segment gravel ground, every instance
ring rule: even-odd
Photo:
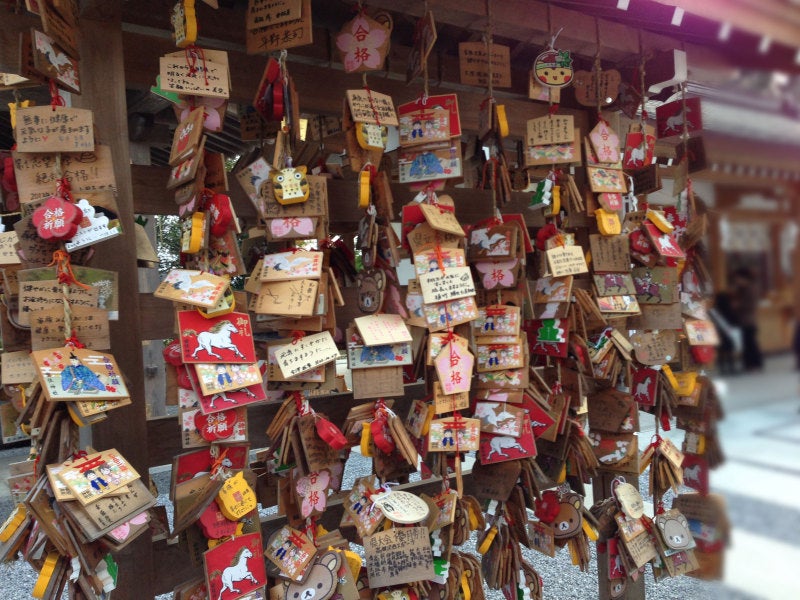
[[[584,600],[598,597],[597,582],[597,568],[593,543],[591,544],[592,556],[588,573],[583,573],[572,564],[567,550],[562,549],[553,559],[523,547],[523,555],[536,569],[544,581],[544,599],[549,600]],[[653,582],[652,576],[648,573],[645,578],[647,600],[673,600],[677,598],[688,600],[758,600],[754,597],[739,593],[716,582],[703,582],[687,577],[666,580],[658,583]],[[28,599],[38,574],[26,563],[20,560],[0,565],[0,599],[5,600],[19,600]],[[369,473],[371,462],[354,453],[345,469],[343,487],[350,487],[356,477]],[[738,511],[738,501],[730,501],[731,510],[751,515],[750,522],[746,522],[746,527],[756,529],[763,525],[758,515],[767,520],[768,515],[752,506],[744,506]],[[168,497],[169,471],[160,471],[152,475],[160,493],[159,504],[164,504],[171,513]],[[13,508],[9,496],[0,495],[0,519],[4,520]],[[0,457],[15,456],[25,456],[27,448],[0,450]],[[487,600],[502,600],[501,591],[486,589]],[[800,510],[793,515],[793,522],[799,526],[792,529],[786,527],[785,532],[800,530]],[[475,552],[475,534],[461,549]],[[157,600],[171,600],[172,594],[157,596]],[[646,490],[647,482],[645,478],[641,482],[642,489]]]

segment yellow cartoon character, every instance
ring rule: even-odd
[[[304,202],[308,199],[310,191],[308,181],[306,177],[307,169],[306,165],[297,167],[288,167],[278,171],[272,171],[270,175],[273,185],[274,195],[277,201],[282,205],[286,205]]]
[[[534,65],[534,70],[536,78],[540,83],[546,86],[560,88],[568,85],[572,80],[574,74],[571,57],[569,51],[559,50],[549,48],[537,56]]]

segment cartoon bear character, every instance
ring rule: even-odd
[[[292,582],[288,586],[284,595],[285,600],[329,600],[336,591],[338,582],[337,575],[341,567],[342,556],[336,551],[327,551],[317,555],[306,579],[303,583]]]
[[[688,522],[685,516],[676,509],[671,509],[661,514],[656,516],[654,520],[657,525],[662,538],[664,542],[670,549],[677,550],[685,550],[694,547],[695,544],[689,528]]]
[[[371,314],[378,312],[383,304],[383,296],[386,280],[384,272],[379,269],[371,269],[360,272],[357,278],[358,296],[358,305],[362,313]]]
[[[582,528],[582,498],[577,494],[567,494],[560,499],[559,504],[559,512],[553,524],[554,528],[554,539],[565,539],[576,535]]]

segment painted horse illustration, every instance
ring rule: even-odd
[[[639,382],[636,386],[634,395],[634,399],[638,399],[638,401],[645,401],[649,399],[650,392],[651,378],[649,375],[644,380]]]
[[[666,121],[664,130],[667,132],[674,131],[680,131],[686,124],[686,117],[692,112],[690,108],[686,107],[685,111],[682,109],[677,113],[667,118]]]
[[[499,436],[491,439],[490,444],[490,450],[485,460],[491,459],[494,454],[504,458],[508,458],[508,455],[504,451],[508,449],[515,449],[520,452],[525,453],[525,450],[515,438],[508,436]]]
[[[214,348],[231,351],[238,357],[244,359],[244,355],[240,352],[237,346],[231,341],[231,334],[236,333],[238,331],[234,324],[229,320],[222,320],[207,331],[199,333],[191,329],[183,331],[183,336],[195,335],[197,339],[197,346],[191,356],[195,360],[199,351],[204,350],[212,357],[222,360],[221,356],[213,351]]]
[[[644,277],[638,277],[634,278],[637,295],[647,295],[649,300],[654,298],[658,298],[658,302],[662,302],[661,293],[661,285],[653,281],[651,273],[647,273]]]
[[[240,591],[234,587],[234,583],[247,579],[256,585],[260,584],[247,567],[247,559],[254,557],[252,552],[249,548],[245,547],[240,549],[234,557],[233,565],[228,567],[223,570],[221,576],[222,586],[217,600],[222,600],[223,593],[227,590],[238,595]]]
[[[618,292],[627,290],[627,286],[625,284],[625,280],[621,274],[613,273],[606,273],[604,276],[604,285],[606,290],[610,291],[611,288],[615,288]]]

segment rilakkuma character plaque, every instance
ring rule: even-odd
[[[256,363],[256,356],[249,314],[236,312],[212,318],[206,318],[196,311],[191,311],[179,311],[177,315],[181,339],[181,350],[184,363]]]
[[[236,600],[264,586],[267,581],[265,566],[262,554],[260,533],[253,533],[233,538],[206,551],[203,555],[207,583],[210,597],[220,600]]]
[[[129,394],[113,355],[91,350],[66,347],[62,348],[36,351],[30,353],[41,378],[48,400],[91,400],[124,399],[129,398]]]
[[[70,490],[77,499],[84,505],[111,494],[138,479],[139,475],[115,449],[104,451],[87,455],[74,461],[67,467],[58,472],[57,476]]]

